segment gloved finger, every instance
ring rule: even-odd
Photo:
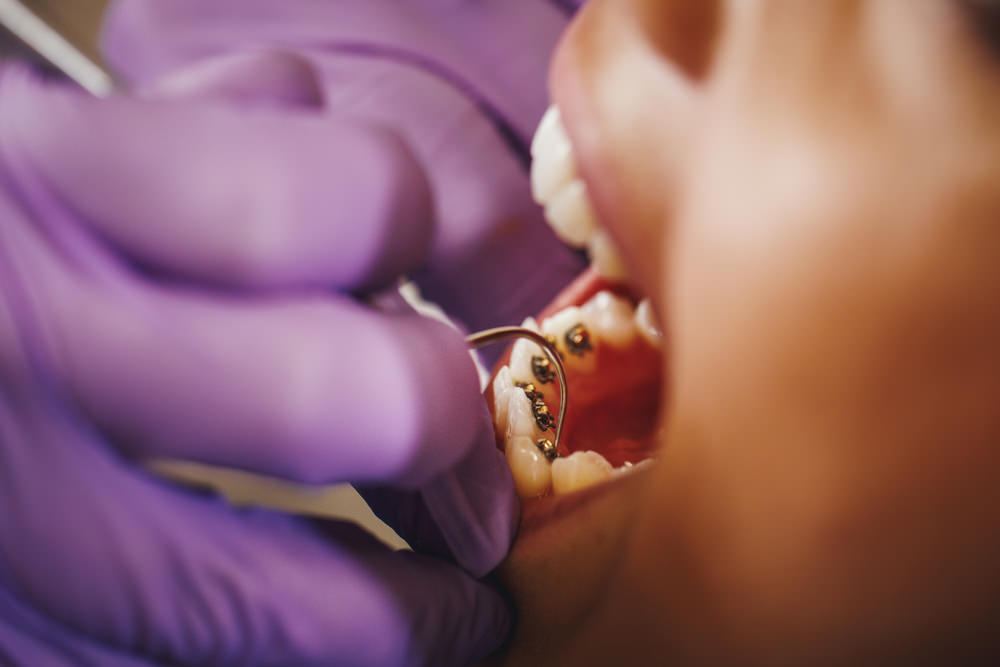
[[[79,667],[83,665],[99,665],[103,667],[156,667],[153,662],[130,655],[73,632],[35,610],[0,586],[0,665],[44,665],[48,667]]]
[[[416,551],[448,558],[476,577],[481,577],[494,569],[507,554],[518,526],[519,508],[510,469],[504,456],[493,444],[493,424],[486,412],[481,415],[476,443],[462,460],[416,489],[405,490],[389,486],[355,486],[373,511]],[[380,312],[401,315],[416,313],[413,305],[405,300],[399,290],[389,290],[373,296],[373,304]]]
[[[49,193],[135,262],[171,276],[235,286],[304,286],[356,288],[382,284],[417,265],[424,258],[433,229],[430,194],[421,168],[404,143],[389,131],[311,114],[258,109],[241,112],[226,105],[210,103],[157,103],[132,99],[93,100],[66,88],[41,85],[18,69],[7,68],[0,82],[0,119],[11,141],[4,153],[16,178],[40,180]]]
[[[22,337],[48,353],[49,383],[66,388],[89,416],[134,456],[180,458],[239,467],[307,482],[374,481],[419,485],[457,462],[481,436],[481,418],[486,409],[476,371],[462,335],[450,326],[409,313],[381,314],[338,294],[250,298],[151,285],[100,260],[100,248],[66,261],[39,230],[17,216],[24,215],[5,199],[0,199],[0,219],[4,219],[0,259],[12,276],[4,278],[6,289],[25,291],[16,302],[30,304],[17,319]]]
[[[418,316],[384,316],[340,297],[252,302],[190,299],[163,294],[125,304],[97,293],[55,304],[52,314],[64,363],[62,373],[83,406],[134,455],[185,459],[249,469],[309,483],[383,481],[416,486],[451,466],[472,447],[487,443],[479,425],[486,408],[478,391],[478,379],[461,335],[446,325]]]
[[[504,638],[510,619],[501,596],[450,564],[411,552],[391,552],[358,528],[348,525],[326,526],[321,534],[310,523],[266,511],[233,509],[217,499],[197,496],[137,473],[74,422],[32,396],[15,412],[7,399],[0,403],[0,422],[6,464],[0,468],[0,484],[5,510],[0,517],[0,543],[5,545],[0,581],[16,583],[19,598],[75,633],[163,664],[387,665],[460,665],[483,656]]]
[[[388,487],[359,487],[359,491],[374,512],[400,535],[416,551],[450,558],[475,577],[481,577],[494,569],[508,552],[518,524],[518,503],[509,466],[500,451],[490,446],[476,446],[452,468],[433,478],[417,490],[401,490]],[[488,442],[493,427],[485,414],[483,418],[484,440]]]
[[[567,23],[566,0],[478,0],[474,2],[442,3],[438,0],[399,2],[379,0],[344,0],[332,4],[307,0],[216,0],[209,5],[200,0],[117,0],[110,5],[101,34],[102,52],[119,76],[135,85],[150,86],[171,72],[206,58],[250,50],[282,48],[303,52],[352,54],[355,64],[373,60],[404,65],[392,78],[442,78],[480,101],[507,124],[507,129],[527,148],[531,133],[546,105],[545,66],[557,38]],[[362,79],[338,77],[338,81],[356,84]],[[410,104],[423,102],[418,95]]]
[[[176,68],[216,54],[265,47],[298,49],[315,63],[327,88],[328,108],[385,125],[397,131],[425,164],[436,206],[436,234],[423,272],[412,275],[425,294],[471,329],[517,323],[540,310],[584,265],[550,232],[530,194],[527,175],[529,138],[547,106],[545,72],[551,49],[566,22],[566,12],[553,2],[538,0],[492,0],[454,5],[434,2],[390,3],[370,0],[336,3],[283,3],[222,0],[206,10],[204,3],[184,0],[168,3],[145,0],[123,0],[111,12],[106,37],[108,55],[139,81],[152,84]]]

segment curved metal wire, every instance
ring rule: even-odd
[[[562,361],[554,344],[542,335],[527,328],[511,326],[505,326],[485,330],[469,335],[466,340],[470,347],[477,348],[512,338],[521,338],[530,340],[541,347],[552,364],[556,374],[560,392],[560,403],[553,441],[553,446],[557,456],[567,409],[568,395],[566,375]]]

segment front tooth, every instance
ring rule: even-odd
[[[592,370],[595,364],[595,354],[596,338],[586,313],[580,308],[575,306],[570,306],[554,314],[541,323],[541,334],[554,339],[557,347],[560,352],[565,366],[584,372]],[[567,339],[567,334],[580,325],[589,339],[587,345],[580,347],[571,347]]]
[[[530,146],[530,154],[534,159],[544,150],[545,146],[564,133],[561,121],[561,114],[556,104],[551,104],[546,110],[539,122]]]
[[[600,275],[610,280],[623,281],[628,279],[629,277],[623,258],[606,230],[599,230],[590,238],[588,249],[593,265]]]
[[[663,335],[657,321],[650,302],[648,298],[641,301],[636,309],[635,316],[636,327],[642,336],[654,347],[658,348],[661,346]]]
[[[511,372],[508,366],[503,366],[499,371],[493,381],[494,413],[494,420],[496,424],[505,425],[508,423],[508,403],[509,399],[507,395],[508,391],[515,389],[511,376]]]
[[[539,388],[546,383],[536,376],[533,370],[533,359],[537,357],[547,358],[541,348],[530,340],[520,339],[514,343],[511,354],[510,364],[512,381],[533,384]]]
[[[584,182],[580,179],[576,179],[561,189],[552,199],[545,208],[545,217],[559,238],[573,247],[584,247],[597,231],[597,219]]]
[[[602,482],[610,478],[613,473],[613,467],[602,455],[593,451],[577,451],[568,457],[556,459],[551,465],[551,484],[555,494],[563,494],[582,489]]]
[[[633,341],[636,335],[636,328],[632,306],[627,300],[616,296],[607,291],[601,291],[592,297],[582,308],[591,324],[594,333],[597,338],[617,347],[625,347]]]
[[[505,448],[506,458],[511,469],[512,475],[518,495],[523,499],[536,497],[544,494],[549,490],[552,480],[552,465],[545,457],[531,438],[523,436],[518,436],[508,440]]]
[[[565,332],[579,324],[587,325],[584,314],[581,308],[574,306],[569,306],[558,311],[541,322],[541,331],[542,335],[554,337],[560,351],[564,353],[568,352],[564,338]]]
[[[533,161],[531,169],[531,183],[533,197],[537,203],[545,205],[567,184],[573,181],[576,177],[575,163],[571,144],[563,126],[558,108],[553,105],[547,110],[540,123],[532,143],[531,150]]]
[[[505,441],[509,441],[513,438],[521,436],[527,437],[535,441],[544,436],[543,432],[539,429],[534,416],[531,403],[524,391],[517,387],[507,391],[507,423]]]

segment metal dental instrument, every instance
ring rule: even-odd
[[[115,87],[112,77],[101,67],[88,57],[44,20],[18,0],[0,0],[0,25],[15,38],[38,59],[94,95],[100,97],[108,96]]]
[[[510,326],[489,329],[469,335],[466,340],[470,347],[477,348],[512,338],[522,338],[530,340],[540,346],[551,362],[551,367],[555,370],[560,392],[560,402],[553,440],[541,439],[536,443],[539,448],[550,460],[559,456],[558,451],[565,419],[568,399],[566,375],[562,360],[554,344],[544,336],[527,328]]]

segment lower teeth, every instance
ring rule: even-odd
[[[570,493],[605,481],[613,475],[613,467],[603,456],[596,452],[591,451],[575,452],[568,457],[559,459],[553,462],[551,472],[553,492],[557,494]]]
[[[625,281],[629,279],[629,275],[623,259],[619,251],[606,231],[600,230],[590,239],[588,250],[593,266],[600,275],[610,280]]]
[[[537,446],[533,439],[525,436],[517,436],[506,441],[506,458],[511,469],[518,495],[522,498],[530,498],[543,495],[549,491],[551,484],[551,470],[552,466]]]

